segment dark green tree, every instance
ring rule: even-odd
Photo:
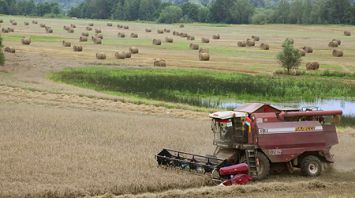
[[[293,45],[287,38],[283,43],[283,49],[278,55],[277,53],[277,58],[282,67],[286,70],[287,70],[287,74],[290,74],[291,70],[297,70],[299,65],[301,64],[302,58],[301,60],[301,55],[299,51],[293,47]]]
[[[174,23],[179,22],[182,16],[183,16],[183,12],[181,8],[177,6],[171,5],[172,6],[168,6],[163,9],[160,14],[158,22],[159,21],[161,23]]]

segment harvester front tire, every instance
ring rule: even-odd
[[[257,154],[258,162],[259,160],[258,171],[258,176],[254,179],[258,180],[261,180],[266,178],[269,174],[270,170],[270,163],[268,159],[262,152],[258,152]]]
[[[313,155],[309,155],[305,157],[304,157],[301,162],[301,171],[304,176],[315,177],[320,175],[322,171],[322,163],[319,157]]]

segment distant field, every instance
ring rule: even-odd
[[[32,18],[25,17],[1,16],[4,22],[0,27],[10,27],[9,19],[15,19],[18,23],[14,33],[2,34],[5,46],[14,46],[19,52],[38,53],[45,51],[47,55],[61,56],[71,59],[83,59],[104,64],[125,65],[135,65],[152,66],[154,57],[166,59],[168,66],[178,67],[201,68],[244,72],[245,73],[271,73],[280,68],[275,58],[277,53],[281,50],[281,44],[284,39],[292,37],[295,41],[295,47],[300,48],[307,45],[314,49],[314,53],[305,56],[301,70],[307,61],[318,61],[321,65],[321,70],[327,70],[341,72],[355,72],[355,36],[347,37],[342,34],[345,29],[355,32],[355,26],[329,25],[235,25],[213,24],[186,24],[184,28],[179,28],[178,24],[170,25],[135,22],[125,22],[113,21],[113,27],[106,26],[107,21],[99,20],[48,19],[37,19],[38,25],[24,26],[23,21],[31,22]],[[95,24],[93,28],[97,28],[103,30],[103,45],[95,45],[90,40],[86,43],[80,43],[84,48],[83,53],[74,53],[71,48],[62,48],[61,40],[70,41],[74,44],[79,44],[79,37],[82,32],[87,32],[85,28],[90,21]],[[209,48],[212,61],[206,62],[198,61],[198,52],[190,50],[188,45],[192,42],[198,44],[202,47]],[[132,59],[120,60],[114,59],[114,51],[127,51],[129,46],[138,46],[141,54],[135,55]],[[341,58],[331,57],[331,50],[327,45],[332,38],[340,39],[343,43],[339,48],[344,51],[345,56]],[[237,41],[245,40],[253,35],[257,35],[261,38],[256,47],[244,48],[237,47]],[[184,38],[171,35],[174,30],[195,36],[196,41],[189,41]],[[29,46],[22,46],[19,41],[23,35],[32,37],[33,43]],[[75,24],[77,27],[72,35],[63,30],[63,25]],[[108,60],[100,61],[96,60],[94,55],[98,52],[105,52]],[[54,29],[54,34],[46,34],[44,28],[38,27],[41,22]],[[271,49],[267,51],[262,50],[258,47],[262,42],[269,44]],[[163,43],[160,47],[152,45],[152,39],[162,39]],[[156,30],[165,28],[170,29],[171,33],[157,34]],[[117,29],[116,24],[129,25],[129,30]],[[201,44],[201,37],[210,38],[211,42],[207,44]],[[165,43],[164,39],[168,36],[174,38],[174,43]],[[126,38],[117,38],[118,31],[126,33]],[[212,34],[221,34],[221,40],[212,39]],[[130,38],[129,34],[138,32],[139,38]],[[144,28],[152,28],[152,33],[146,33]],[[95,33],[91,30],[90,37]]]

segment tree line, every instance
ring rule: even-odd
[[[65,14],[71,17],[101,19],[133,20],[156,21],[163,23],[192,22],[226,23],[237,24],[267,24],[274,23],[297,24],[355,24],[355,5],[354,0],[273,0],[266,4],[264,0],[200,0],[200,4],[191,3],[187,0],[164,1],[160,0],[86,0],[77,6],[72,8],[68,12],[64,12],[57,3],[37,3],[32,0],[0,0],[0,13],[15,15],[29,15],[42,16],[50,14],[55,15]]]

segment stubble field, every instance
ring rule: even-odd
[[[355,72],[355,43],[353,37],[344,37],[342,33],[345,29],[355,30],[353,26],[294,26],[290,25],[244,26],[189,24],[180,29],[177,25],[161,25],[148,23],[114,22],[114,27],[106,27],[106,21],[94,21],[94,28],[101,28],[104,36],[103,45],[94,45],[91,41],[82,44],[84,48],[83,53],[74,53],[71,48],[63,48],[61,41],[67,40],[77,44],[80,34],[84,32],[89,20],[56,19],[37,19],[38,25],[23,26],[24,21],[31,22],[32,18],[5,16],[0,16],[5,22],[0,27],[10,27],[8,20],[14,18],[18,23],[14,33],[2,34],[5,46],[12,46],[16,48],[16,54],[6,54],[7,62],[5,66],[0,68],[0,196],[20,197],[72,197],[90,195],[105,196],[153,192],[158,194],[139,194],[144,197],[180,197],[217,196],[232,197],[236,195],[259,197],[276,197],[289,195],[295,197],[354,196],[355,174],[355,160],[352,149],[355,139],[354,128],[341,129],[340,142],[333,150],[336,158],[335,170],[316,179],[305,178],[297,175],[278,175],[261,182],[241,187],[222,188],[216,187],[198,188],[210,184],[208,178],[195,175],[157,168],[153,157],[161,148],[166,147],[195,153],[206,154],[213,152],[212,139],[207,112],[199,112],[141,104],[131,104],[119,98],[94,91],[54,82],[48,80],[49,73],[68,67],[95,65],[112,68],[124,66],[152,67],[154,58],[165,58],[169,66],[177,68],[182,67],[204,68],[247,73],[271,73],[278,68],[275,58],[276,53],[281,49],[281,42],[287,37],[295,38],[296,47],[310,46],[316,49],[314,53],[306,57],[305,61],[319,61],[322,65],[321,70],[328,70],[343,72]],[[168,34],[158,35],[155,31],[159,28],[168,28],[172,31],[188,32],[196,37],[195,43],[200,43],[201,36],[210,37],[217,33],[221,35],[221,40],[211,40],[211,44],[201,44],[210,48],[211,62],[198,62],[198,53],[189,49],[189,40],[169,35],[175,39],[173,44],[164,43],[160,46],[153,46],[151,42],[153,38],[164,39]],[[252,36],[257,35],[261,37],[261,42],[268,42],[271,47],[271,51],[264,51],[258,48],[237,48],[236,42]],[[343,58],[333,58],[327,45],[332,38],[337,38],[343,41],[341,48],[346,53]],[[140,53],[130,59],[120,60],[114,59],[114,51],[125,50],[134,45],[140,48]],[[122,39],[117,38],[117,32],[125,32],[127,37],[132,32],[138,33],[139,39],[128,38]],[[63,30],[63,25],[77,24],[76,33],[70,34]],[[20,45],[22,35],[31,36],[33,43],[29,46]],[[41,22],[53,28],[54,34],[46,34],[44,29],[38,27]],[[96,52],[105,52],[108,56],[107,60],[101,61],[95,59]],[[116,29],[116,23],[129,25],[129,30]],[[152,33],[145,33],[144,28],[152,28]],[[175,190],[191,188],[187,190]]]

